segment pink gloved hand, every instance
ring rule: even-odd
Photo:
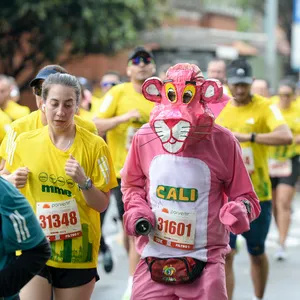
[[[150,223],[153,229],[155,226],[156,221],[155,216],[153,212],[149,206],[145,205],[144,205],[140,207],[135,207],[125,211],[123,218],[124,225],[128,235],[137,236],[138,236],[137,232],[136,231],[136,225],[137,221],[141,219],[145,219],[150,222]]]
[[[245,206],[242,202],[236,202],[232,201],[227,203],[221,208],[219,215],[219,218],[222,224],[223,223],[232,233],[236,234],[240,234],[249,230],[250,230],[250,223],[246,207]]]

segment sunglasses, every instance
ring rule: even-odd
[[[133,58],[129,61],[129,65],[138,65],[142,62],[146,65],[151,64],[149,63],[153,63],[153,59],[149,56],[145,57],[146,56],[138,56]]]
[[[33,89],[34,94],[41,97],[42,95],[42,87],[40,86],[34,86]]]
[[[117,82],[102,82],[101,85],[103,87],[110,87],[111,86],[112,87],[118,84]]]

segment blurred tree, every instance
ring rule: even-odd
[[[20,77],[25,78],[20,88],[25,87],[40,67],[46,63],[54,63],[63,64],[75,57],[92,53],[112,54],[125,47],[134,45],[138,37],[138,33],[145,29],[159,24],[159,13],[157,9],[161,1],[155,0],[27,0],[0,0],[0,68],[2,72],[16,78]]]
[[[289,0],[278,0],[279,24],[283,29],[286,32],[288,40],[291,41],[291,29],[292,17],[293,5],[293,1]],[[267,0],[261,1],[263,0],[238,0],[239,4],[245,9],[250,7],[254,9],[257,12],[263,15],[265,14],[265,1]]]

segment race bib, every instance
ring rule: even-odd
[[[255,169],[254,164],[254,159],[253,152],[251,147],[247,148],[242,148],[242,151],[243,161],[246,167],[249,174],[251,174],[253,173]]]
[[[153,237],[154,242],[170,247],[179,249],[184,250],[190,250],[194,249],[195,239],[196,217],[196,212],[189,212],[177,211],[171,210],[169,214],[169,212],[164,212],[160,210],[155,210],[156,222],[156,226]]]
[[[269,175],[272,177],[287,177],[291,175],[292,173],[292,161],[289,159],[282,161],[274,159],[269,159],[268,163],[269,167]]]
[[[39,221],[40,225],[49,241],[54,241],[70,239],[82,236],[82,230],[80,220],[80,216],[78,210],[77,204],[75,199],[66,200],[57,202],[38,202],[36,208],[36,214]]]
[[[134,126],[129,126],[127,130],[126,144],[126,148],[128,151],[132,143],[133,138],[135,134],[138,130],[140,128],[132,127]]]

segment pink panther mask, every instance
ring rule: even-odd
[[[193,64],[181,63],[169,68],[167,72],[167,78],[162,82],[158,77],[151,77],[145,81],[142,87],[142,91],[145,98],[149,100],[157,103],[150,116],[150,127],[160,140],[165,151],[174,154],[181,152],[186,145],[196,143],[210,134],[214,121],[214,116],[207,107],[207,102],[215,103],[219,101],[223,94],[223,90],[221,82],[213,79],[205,80],[199,67]]]

